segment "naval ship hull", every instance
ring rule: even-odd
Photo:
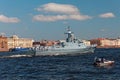
[[[81,49],[60,49],[46,50],[36,50],[35,52],[35,56],[51,56],[54,55],[52,56],[57,55],[73,55],[85,53],[94,53],[95,48],[85,48]]]

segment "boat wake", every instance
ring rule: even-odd
[[[13,58],[26,57],[33,57],[30,55],[18,55],[20,54],[16,55],[4,56],[0,57],[1,58]]]

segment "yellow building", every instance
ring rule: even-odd
[[[33,40],[32,39],[24,38],[19,38],[18,36],[14,35],[11,37],[7,38],[8,40],[8,49],[17,47],[28,48],[33,46]]]
[[[91,45],[89,40],[82,40],[86,45],[90,46]]]
[[[116,45],[115,42],[115,40],[113,39],[103,39],[102,41],[101,39],[101,44],[102,42],[101,46],[111,46],[111,47]]]
[[[99,46],[97,47],[110,48],[116,48],[114,47],[119,48],[120,48],[120,39],[115,39],[101,38],[97,38],[99,39],[95,39],[91,40],[91,44],[97,44]]]
[[[7,37],[1,36],[0,37],[0,52],[7,51],[8,51],[7,41]]]

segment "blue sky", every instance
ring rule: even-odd
[[[67,26],[70,26],[72,30],[76,36],[77,37],[81,39],[90,39],[102,37],[105,38],[118,38],[116,37],[120,36],[120,5],[119,7],[120,0],[0,0],[0,34],[4,34],[5,36],[9,37],[15,34],[16,35],[23,38],[31,38],[35,40],[47,39],[48,40],[55,40],[64,39],[65,37],[64,33],[66,30]]]

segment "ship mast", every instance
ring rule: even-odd
[[[66,39],[66,42],[73,42],[74,38],[74,36],[73,31],[72,33],[69,26],[68,25],[67,32],[68,33],[64,33],[68,35]]]

